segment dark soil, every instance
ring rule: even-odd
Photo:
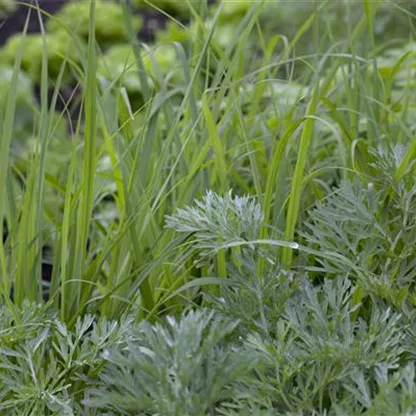
[[[30,7],[21,4],[14,13],[4,19],[0,19],[0,45],[4,44],[10,36],[23,31]],[[41,9],[50,14],[56,13],[66,2],[68,0],[36,0]],[[28,27],[28,33],[36,33],[40,32],[40,24],[37,12],[33,9],[31,9]],[[36,1],[25,1],[29,4],[36,4]]]
[[[35,9],[30,9],[30,7],[26,5],[20,5],[15,12],[6,18],[0,19],[0,45],[5,44],[8,38],[14,34],[22,32],[28,15],[29,10],[31,10],[28,26],[28,33],[40,33],[40,27],[39,18]],[[142,12],[138,13],[143,17],[143,26],[138,34],[138,38],[144,42],[149,42],[153,40],[155,30],[164,27],[166,22],[166,17],[160,13],[148,12]],[[29,5],[31,4],[35,5],[37,3],[42,10],[49,14],[55,14],[68,0],[36,0],[22,0]],[[45,21],[47,17],[43,14],[43,21]]]

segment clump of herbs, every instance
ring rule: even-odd
[[[209,6],[204,2],[137,1],[117,2],[96,1],[69,4],[37,34],[19,33],[2,50],[0,113],[0,217],[6,230],[0,244],[0,415],[296,415],[406,415],[416,413],[416,319],[415,272],[416,266],[415,101],[412,94],[414,46],[406,37],[413,32],[414,10],[397,1],[369,2],[310,2],[294,5],[265,2],[219,2]],[[134,4],[149,10],[162,9],[170,22],[151,45],[138,44],[134,35],[141,22],[132,14]],[[57,111],[64,84],[77,83],[75,102],[64,102],[62,111]],[[80,115],[67,130],[64,118],[73,103]],[[270,30],[272,11],[279,7],[278,26]],[[35,83],[39,89],[37,102],[32,95]],[[408,22],[393,31],[394,21]]]

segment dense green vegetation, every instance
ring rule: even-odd
[[[209,5],[204,1],[110,1],[72,2],[46,21],[40,34],[23,33],[9,39],[0,52],[0,209],[4,236],[0,244],[0,415],[259,415],[409,415],[416,412],[416,165],[415,25],[416,9],[409,1],[311,1],[302,2],[225,1]],[[141,44],[135,35],[145,22],[132,11],[156,9],[166,14],[167,27],[156,31],[154,43]],[[72,98],[62,106],[61,95],[64,89],[71,88]],[[42,11],[32,6],[27,11],[42,16]]]

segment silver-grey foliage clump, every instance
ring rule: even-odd
[[[234,398],[236,393],[234,381],[243,380],[255,363],[255,357],[247,354],[244,350],[226,342],[226,337],[235,330],[238,322],[225,317],[212,310],[190,311],[179,320],[168,316],[165,325],[156,325],[142,324],[137,332],[138,342],[128,343],[127,347],[122,350],[115,348],[105,354],[108,364],[100,376],[100,383],[90,391],[90,396],[86,403],[90,406],[113,411],[117,414],[134,415],[141,411],[147,414],[179,416],[212,415],[217,406]]]
[[[212,191],[208,191],[201,201],[196,199],[195,203],[196,207],[189,206],[182,209],[178,209],[175,215],[166,217],[166,227],[173,229],[179,232],[194,233],[196,237],[205,243],[213,243],[216,241],[248,241],[257,239],[263,222],[264,218],[260,205],[256,203],[252,197],[246,196],[233,196],[231,191],[226,194],[222,197]]]
[[[187,233],[193,237],[193,250],[197,250],[200,261],[211,257],[220,249],[240,245],[254,248],[254,244],[249,243],[258,240],[264,219],[263,213],[260,206],[251,196],[233,196],[231,191],[221,196],[209,190],[202,200],[195,200],[195,206],[189,206],[178,210],[174,215],[166,216],[166,227],[181,233]]]

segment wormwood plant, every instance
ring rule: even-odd
[[[226,37],[219,27],[228,15],[227,7],[195,8],[187,1],[191,27],[184,42],[149,46],[136,43],[130,2],[120,2],[117,31],[127,42],[111,54],[97,40],[95,1],[90,4],[90,18],[82,20],[82,37],[89,40],[85,50],[66,21],[49,23],[60,29],[78,57],[59,53],[58,67],[50,68],[50,39],[43,29],[36,40],[43,49],[36,62],[40,94],[39,105],[28,101],[36,114],[29,120],[31,140],[25,154],[16,159],[15,141],[19,134],[22,69],[26,70],[27,28],[18,39],[14,67],[0,72],[8,75],[7,94],[0,101],[0,213],[6,231],[0,245],[0,415],[274,415],[404,415],[416,413],[415,364],[416,339],[415,254],[415,123],[410,85],[411,55],[404,39],[396,39],[394,57],[378,59],[390,45],[379,43],[380,16],[393,4],[396,14],[401,11],[399,3],[362,1],[342,4],[353,19],[341,28],[346,37],[339,38],[331,25],[323,27],[319,22],[338,5],[328,1],[309,3],[311,12],[289,38],[262,30],[266,2],[244,4]],[[79,99],[80,116],[63,142],[62,115],[55,112],[67,69],[82,87]],[[42,276],[45,248],[50,253],[52,272],[48,283]],[[104,70],[106,58],[120,55],[123,62],[116,62]],[[313,54],[301,55],[297,47],[306,42]],[[128,79],[132,81],[139,98],[134,102]],[[247,44],[257,52],[248,61]],[[411,9],[401,12],[411,21]]]
[[[249,354],[242,348],[226,342],[226,337],[236,329],[239,322],[222,317],[213,311],[201,310],[187,314],[179,321],[173,318],[168,319],[166,326],[158,325],[151,327],[143,325],[139,328],[137,341],[128,344],[124,351],[117,348],[105,352],[105,357],[108,363],[105,370],[100,374],[99,382],[95,388],[89,391],[91,396],[86,400],[86,405],[112,410],[119,414],[136,414],[141,411],[152,414],[189,415],[213,414],[214,409],[222,403],[233,400],[236,393],[235,381],[244,379],[249,371],[256,363],[255,357]]]
[[[0,413],[14,415],[31,415],[36,414],[49,415],[72,415],[82,413],[80,402],[84,395],[84,389],[95,376],[104,363],[102,353],[110,346],[123,345],[134,335],[130,332],[134,318],[125,318],[116,323],[101,319],[98,324],[93,316],[86,316],[78,320],[73,330],[69,330],[66,326],[58,320],[56,312],[26,302],[17,316],[13,317],[5,307],[1,308],[1,327],[0,331],[1,345],[0,374]]]
[[[415,195],[415,183],[410,174],[398,182],[393,175],[402,162],[407,149],[399,144],[392,148],[383,149],[381,146],[373,152],[376,158],[373,164],[377,171],[374,183],[370,181],[366,183],[361,181],[345,182],[324,201],[318,203],[310,215],[310,219],[305,225],[306,231],[305,236],[309,244],[318,248],[322,255],[316,257],[321,265],[326,277],[331,274],[346,276],[357,279],[360,286],[382,298],[396,307],[401,308],[408,296],[412,296],[413,290],[416,234],[415,219],[416,200]],[[325,256],[325,253],[337,253],[340,257],[334,261]]]
[[[231,191],[222,197],[210,191],[201,201],[197,201],[195,206],[177,210],[175,214],[166,218],[166,226],[189,236],[187,242],[189,254],[197,267],[207,267],[208,273],[228,279],[219,281],[221,297],[211,297],[208,291],[206,295],[219,309],[227,311],[237,319],[243,320],[247,328],[261,328],[267,334],[275,322],[274,316],[279,314],[287,296],[292,293],[296,285],[290,272],[280,269],[277,257],[277,248],[286,247],[298,248],[298,244],[274,240],[260,240],[261,229],[264,224],[264,215],[260,206],[254,199],[247,196],[233,196]],[[264,259],[268,267],[259,274],[258,265],[259,259]]]
[[[221,197],[211,192],[194,206],[178,210],[177,214],[167,218],[167,224],[178,231],[195,234],[191,243],[205,264],[215,261],[218,251],[251,244],[226,261],[230,271],[227,285],[222,286],[218,297],[208,292],[205,302],[221,312],[204,309],[187,313],[178,319],[172,317],[158,324],[133,324],[133,317],[117,323],[89,317],[79,320],[71,332],[51,314],[28,305],[17,319],[19,326],[5,309],[1,368],[12,371],[11,375],[3,374],[3,408],[24,415],[33,411],[45,414],[76,414],[82,409],[90,414],[147,414],[209,415],[232,414],[297,414],[300,410],[312,414],[404,414],[415,411],[414,357],[415,334],[410,302],[400,308],[378,292],[364,286],[371,301],[360,302],[357,295],[363,288],[355,274],[339,270],[332,280],[330,267],[321,284],[313,284],[304,272],[284,272],[277,262],[269,262],[266,276],[257,276],[254,259],[267,253],[269,260],[274,250],[256,252],[256,237],[263,218],[259,205],[248,197],[233,197],[231,193]],[[324,203],[328,208],[348,195],[352,204],[359,204],[351,198],[352,192],[367,192],[357,179],[355,185],[347,184]],[[369,218],[363,209],[355,216],[349,215],[363,229]],[[219,241],[221,219],[230,218],[228,233]],[[313,231],[317,237],[333,223],[317,222]],[[404,216],[397,210],[395,222]],[[239,241],[231,245],[226,241]],[[305,246],[305,253],[312,251]],[[344,214],[336,218],[345,219]]]

